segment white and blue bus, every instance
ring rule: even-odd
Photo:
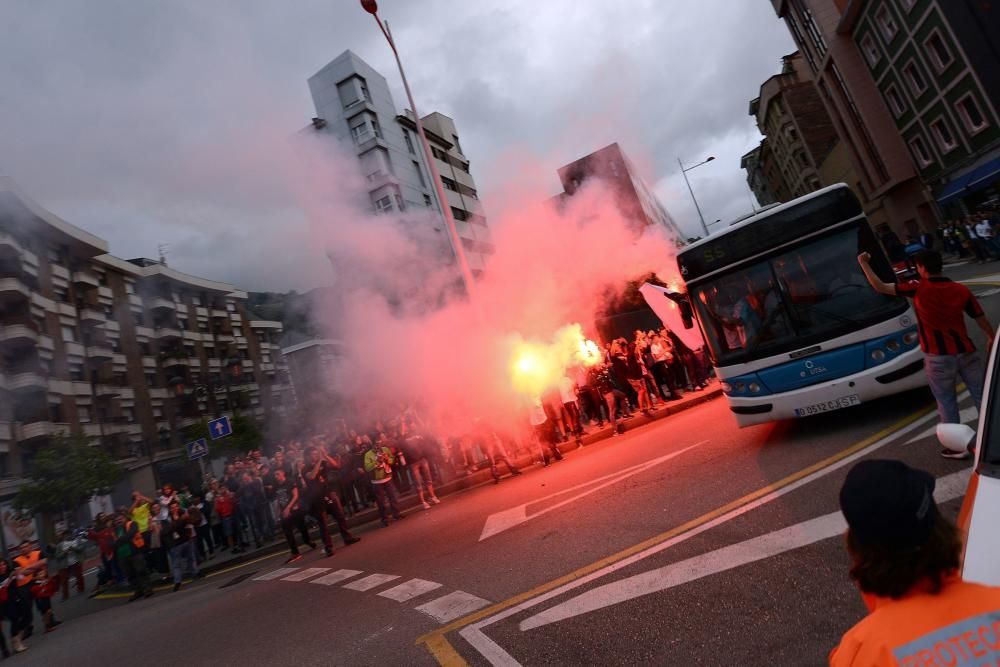
[[[871,252],[872,265],[883,280],[892,282],[894,273],[853,192],[841,183],[772,208],[730,226],[726,230],[682,249],[677,259],[691,305],[731,409],[741,427],[769,421],[808,416],[844,408],[926,384],[914,312],[905,298],[881,295],[871,288],[856,262],[859,252]]]

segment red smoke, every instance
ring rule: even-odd
[[[337,299],[317,305],[314,317],[333,336],[344,339],[346,352],[341,367],[330,376],[336,392],[353,403],[352,416],[374,418],[392,414],[403,403],[416,402],[442,433],[458,433],[477,418],[499,425],[522,423],[525,397],[513,390],[509,367],[512,341],[518,337],[547,343],[561,326],[579,321],[587,335],[594,338],[593,322],[603,309],[602,295],[608,285],[621,286],[628,280],[653,270],[666,279],[674,276],[674,247],[664,230],[649,228],[637,239],[634,226],[619,215],[613,196],[598,183],[587,185],[557,210],[549,195],[533,185],[540,179],[515,179],[484,203],[495,250],[474,290],[475,302],[454,296],[442,307],[428,310],[443,286],[457,277],[455,266],[441,268],[439,258],[423,256],[390,219],[329,209],[313,200],[306,203],[318,241],[331,251],[338,278]],[[391,308],[383,294],[386,285],[410,290],[407,304]],[[442,226],[419,216],[407,224]],[[524,175],[529,169],[506,172]]]

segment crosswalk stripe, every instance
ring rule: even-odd
[[[261,581],[276,579],[296,571],[300,568],[279,568],[254,578],[254,580]]]
[[[362,571],[347,569],[341,569],[308,582],[313,584],[332,585],[356,576],[363,573]]]
[[[284,581],[301,581],[326,572],[331,568],[307,568],[292,574],[281,579]]]
[[[456,591],[436,599],[415,608],[442,623],[447,622],[473,612],[490,604],[489,601],[462,591]]]
[[[401,577],[399,575],[385,574],[373,574],[359,580],[346,584],[343,587],[351,590],[366,591]]]
[[[381,592],[376,595],[400,602],[404,602],[441,587],[443,585],[436,582],[415,578],[406,582]]]

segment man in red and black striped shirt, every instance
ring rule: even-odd
[[[882,282],[869,265],[869,253],[860,254],[858,261],[873,289],[883,294],[904,296],[913,299],[918,322],[921,349],[925,352],[925,369],[932,392],[937,402],[941,423],[960,423],[956,386],[959,377],[964,381],[978,410],[981,403],[985,372],[981,359],[967,333],[964,316],[972,317],[987,336],[987,352],[992,347],[994,330],[975,297],[968,288],[941,275],[942,267],[941,255],[935,251],[924,251],[914,257],[921,281],[897,285]],[[966,458],[968,453],[955,454],[944,450],[941,455],[951,458]]]

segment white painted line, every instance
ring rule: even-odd
[[[428,615],[441,623],[445,623],[482,608],[490,604],[489,601],[462,591],[456,591],[436,599],[415,608]]]
[[[281,579],[284,581],[301,581],[327,572],[331,568],[307,568],[292,574]]]
[[[366,577],[344,585],[343,588],[361,591],[367,591],[393,580],[400,578],[400,575],[384,574],[373,574]]]
[[[479,540],[481,541],[585,497],[599,490],[665,462],[707,442],[705,440],[671,453],[589,481],[530,501],[514,508],[491,514],[487,519]],[[586,491],[556,503],[530,515],[526,512],[528,506],[587,486]],[[593,484],[602,480],[609,480],[599,484]]]
[[[358,575],[362,574],[362,571],[347,569],[341,569],[311,581],[310,584],[332,585],[336,584]]]
[[[682,561],[648,571],[592,589],[537,614],[520,623],[520,630],[525,631],[625,602],[629,600],[664,590],[757,561],[843,534],[847,526],[842,514],[838,511]],[[964,494],[972,468],[939,478],[935,490],[935,500],[940,503],[960,497]]]
[[[404,583],[379,593],[377,595],[400,602],[404,602],[441,587],[440,583],[414,578]]]
[[[520,664],[502,648],[482,632],[482,628],[524,611],[642,560],[713,528],[723,524],[821,478],[862,458],[908,434],[937,417],[937,413],[931,412],[864,448],[824,468],[677,536],[528,600],[468,626],[458,632],[493,665],[515,666]]]
[[[298,570],[300,568],[279,568],[277,569],[254,578],[253,580],[262,581],[276,579],[292,573]]]

